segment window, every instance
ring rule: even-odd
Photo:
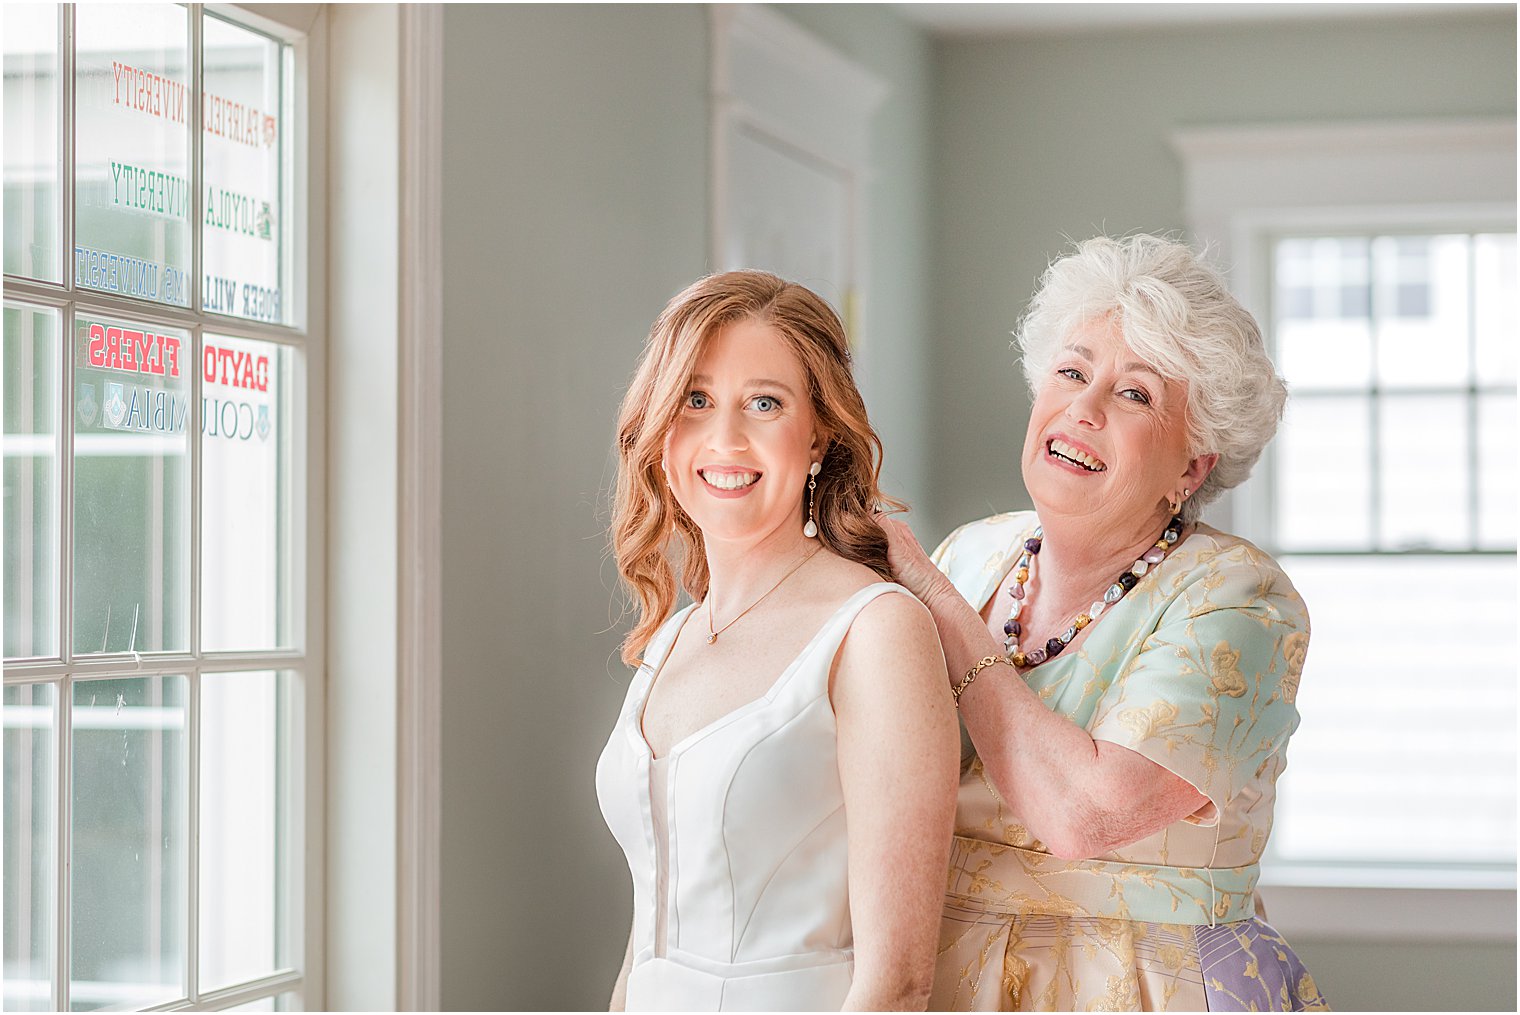
[[[1482,526],[1504,518],[1500,442],[1513,431],[1514,409],[1496,411],[1508,382],[1490,354],[1514,343],[1513,317],[1500,343],[1473,348],[1481,322],[1475,313],[1453,331],[1451,294],[1463,286],[1486,307],[1513,314],[1513,296],[1495,300],[1482,289],[1514,267],[1491,273],[1484,260],[1515,241],[1515,126],[1512,118],[1219,126],[1182,129],[1171,138],[1182,163],[1189,226],[1228,270],[1232,289],[1262,325],[1294,390],[1284,428],[1246,483],[1210,508],[1209,518],[1277,553],[1309,604],[1314,631],[1298,704],[1304,720],[1291,745],[1261,880],[1274,927],[1288,934],[1326,938],[1514,942],[1515,864],[1495,860],[1497,836],[1475,847],[1423,808],[1442,791],[1505,801],[1497,820],[1513,824],[1513,763],[1480,772],[1471,751],[1502,750],[1516,740],[1511,687],[1483,688],[1493,660],[1514,658],[1514,537]],[[1437,424],[1438,417],[1415,416],[1426,397],[1456,401],[1494,416],[1466,420],[1460,442],[1435,455],[1426,444],[1408,444],[1399,424]],[[1301,502],[1275,492],[1294,456],[1328,485],[1312,490],[1312,510],[1289,518]],[[1315,828],[1312,801],[1324,806],[1332,792],[1352,810],[1376,814],[1382,839],[1337,816]],[[1431,467],[1466,494],[1459,510],[1446,490],[1429,495],[1426,476],[1408,472],[1410,459]],[[1446,568],[1509,569],[1499,587],[1450,579]],[[1367,412],[1320,420],[1338,396],[1368,399]],[[1402,746],[1430,755],[1449,748],[1438,771],[1403,762]],[[1447,743],[1454,715],[1443,706],[1460,699],[1472,735]],[[1452,276],[1441,260],[1468,243],[1470,279]],[[1396,670],[1345,648],[1359,640],[1398,660]],[[1372,401],[1395,413],[1387,427],[1374,423]],[[1366,763],[1373,755],[1401,765],[1388,774]],[[1446,513],[1432,526],[1429,506],[1444,495]],[[1317,360],[1319,387],[1303,374]],[[1415,678],[1404,658],[1424,664]],[[1469,462],[1454,481],[1453,461]],[[1389,809],[1403,820],[1390,832]]]
[[[319,661],[306,656],[306,368],[313,335],[293,294],[301,291],[304,109],[296,102],[305,53],[300,37],[256,16],[169,4],[8,7],[4,15],[4,799],[3,1000],[6,1011],[160,1007],[301,1009],[305,970],[305,716]]]
[[[1514,233],[1441,231],[1347,235],[1284,234],[1271,237],[1269,339],[1292,394],[1284,423],[1264,465],[1270,479],[1270,546],[1309,603],[1314,633],[1299,700],[1304,723],[1294,737],[1279,794],[1271,857],[1279,864],[1430,865],[1512,871],[1515,860],[1515,715],[1516,242]]]

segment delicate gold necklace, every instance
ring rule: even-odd
[[[820,545],[795,565],[785,574],[768,590],[753,603],[742,611],[732,620],[714,631],[713,625],[712,600],[708,598],[708,616],[709,636],[707,640],[708,645],[715,643],[719,635],[725,631],[758,605],[819,552],[824,548]]]

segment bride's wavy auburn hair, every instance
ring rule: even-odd
[[[901,510],[904,505],[883,495],[879,489],[882,443],[868,421],[864,402],[854,382],[845,330],[828,303],[806,288],[761,271],[734,271],[704,277],[674,297],[655,321],[619,413],[617,439],[619,457],[610,532],[611,546],[621,577],[640,606],[639,620],[623,641],[622,659],[632,666],[676,602],[678,585],[695,600],[706,595],[709,579],[703,534],[672,494],[661,468],[665,443],[687,397],[697,361],[710,340],[729,324],[749,319],[771,326],[804,369],[824,456],[815,494],[819,542],[840,556],[864,565],[891,581],[886,536],[873,516],[875,509]],[[806,489],[799,488],[799,518],[806,505]]]

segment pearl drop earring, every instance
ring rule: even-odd
[[[808,512],[809,517],[803,528],[803,535],[808,538],[816,538],[818,533],[818,527],[815,520],[814,493],[817,484],[816,478],[821,471],[821,462],[814,462],[810,464],[809,472],[808,491],[809,495]]]

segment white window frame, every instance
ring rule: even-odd
[[[1183,129],[1172,134],[1172,146],[1182,161],[1187,218],[1192,237],[1227,268],[1234,293],[1259,321],[1270,322],[1270,245],[1277,236],[1443,229],[1510,232],[1515,230],[1516,124],[1511,120],[1379,122]],[[1513,868],[1477,870],[1431,866],[1302,867],[1275,866],[1264,864],[1262,884],[1270,921],[1282,932],[1314,939],[1515,941],[1516,937],[1516,880]],[[1207,515],[1222,527],[1268,544],[1271,534],[1270,476],[1258,475],[1224,497]]]
[[[294,158],[291,210],[292,298],[301,318],[287,326],[202,313],[200,192],[192,196],[191,306],[183,308],[74,287],[70,252],[73,235],[73,4],[59,5],[61,39],[69,40],[59,67],[62,89],[60,143],[64,173],[59,181],[62,281],[56,285],[5,275],[3,289],[5,301],[58,311],[61,398],[58,421],[59,646],[57,656],[4,662],[4,685],[53,684],[55,908],[52,1002],[67,1011],[70,953],[68,862],[70,843],[71,686],[75,678],[187,676],[187,802],[185,996],[152,1010],[216,1010],[291,993],[301,1008],[320,1008],[324,998],[324,894],[325,500],[324,491],[326,429],[321,396],[325,382],[325,160],[310,144],[326,135],[325,15],[321,5],[190,5],[191,108],[199,103],[202,59],[200,48],[202,17],[209,12],[290,45],[295,60],[288,110]],[[294,388],[305,393],[296,406],[293,481],[296,486],[293,542],[303,570],[294,586],[295,647],[289,650],[205,653],[199,645],[200,565],[199,525],[201,444],[197,428],[190,433],[190,649],[185,653],[91,655],[81,661],[74,658],[71,634],[72,411],[68,411],[75,312],[130,318],[188,330],[197,348],[207,332],[303,349],[294,374]],[[305,698],[282,716],[289,765],[279,789],[290,820],[282,845],[292,861],[283,897],[300,909],[277,930],[285,936],[290,965],[263,978],[212,992],[199,991],[198,750],[200,675],[250,670],[296,670]],[[192,130],[193,179],[200,180],[200,135]],[[190,371],[190,403],[199,404],[199,369]]]

